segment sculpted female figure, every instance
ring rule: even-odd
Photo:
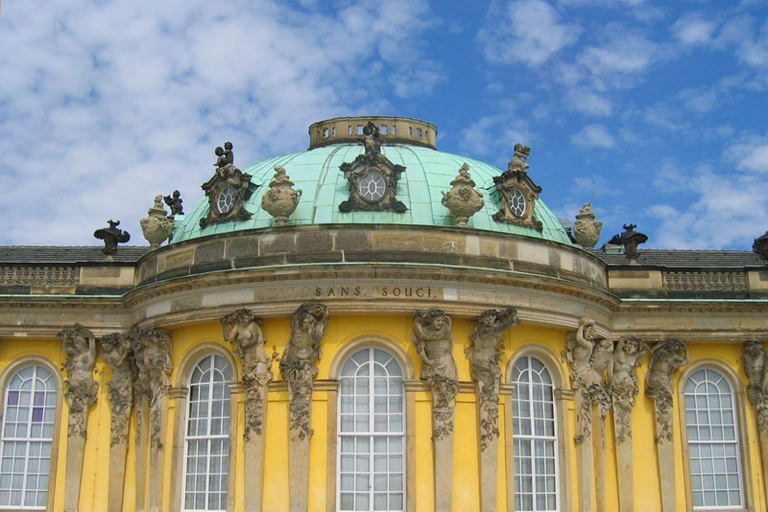
[[[497,389],[501,379],[501,371],[499,367],[500,352],[501,348],[500,343],[501,334],[504,330],[519,324],[516,309],[511,308],[484,311],[479,318],[479,324],[470,335],[471,345],[467,347],[466,352],[469,358],[473,376],[482,387],[492,387]]]
[[[634,396],[639,392],[635,367],[639,365],[642,359],[649,351],[648,345],[640,339],[633,337],[622,337],[618,341],[614,351],[612,368],[610,370],[608,382],[613,398],[615,421],[617,425],[617,441],[622,442],[631,436],[631,411],[635,401]]]
[[[112,371],[112,379],[108,384],[108,394],[112,410],[111,435],[112,433],[111,444],[115,444],[128,441],[128,421],[131,411],[133,396],[133,384],[135,373],[132,359],[133,355],[130,338],[120,333],[112,333],[101,338],[101,344],[104,349],[102,358],[110,367]]]
[[[575,390],[581,388],[587,382],[591,367],[590,361],[597,337],[594,327],[595,321],[588,318],[581,318],[575,336],[569,336],[566,342],[566,349],[564,354],[571,368],[571,372],[572,388]]]
[[[440,380],[457,382],[458,374],[456,364],[452,356],[453,342],[450,317],[441,310],[433,309],[426,312],[417,311],[414,316],[413,340],[423,364],[421,372],[421,379],[429,381]]]
[[[94,336],[88,329],[76,323],[72,328],[65,329],[58,335],[63,338],[67,359],[63,367],[67,372],[65,383],[67,387],[66,397],[70,407],[70,414],[68,435],[86,436],[86,429],[87,409],[96,401],[98,386],[93,377],[93,372],[96,356],[96,341]]]

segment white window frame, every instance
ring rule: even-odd
[[[230,360],[219,352],[210,352],[198,358],[196,362],[190,366],[187,381],[187,393],[185,404],[182,470],[181,479],[181,510],[186,512],[205,510],[224,511],[228,510],[228,504],[231,500],[230,493],[231,466],[233,462],[230,456],[232,448],[231,443],[231,435],[233,419],[230,386],[233,378],[234,370]],[[208,506],[211,491],[209,485],[211,458],[210,449],[211,441],[223,441],[223,447],[221,453],[222,465],[217,475],[227,477],[227,483],[216,492],[223,495],[219,508],[190,508],[186,507],[187,493],[187,479],[188,453],[190,442],[204,440],[210,441],[206,444],[208,448],[205,471],[206,479],[206,487],[204,493],[206,497],[206,507]],[[213,401],[213,385],[217,382],[223,382],[224,392],[220,401],[223,407],[229,408],[228,416],[218,416],[222,420],[227,419],[229,423],[228,429],[223,427],[220,434],[210,434],[211,412]],[[211,358],[211,366],[209,379],[206,385],[209,389],[209,395],[207,401],[192,401],[191,397],[193,388],[196,384],[192,382],[196,370],[203,361]],[[191,410],[194,404],[208,403],[208,411],[207,434],[190,436],[189,432],[190,420],[199,418],[203,416],[191,416]],[[213,370],[215,358],[222,358],[229,372],[229,381],[224,375],[224,380],[218,381],[213,378],[217,372]]]
[[[364,489],[342,490],[342,477],[351,474],[353,481],[353,485],[357,485],[356,475],[364,476],[365,470],[358,472],[356,466],[352,472],[342,470],[342,462],[344,439],[361,439],[367,437],[369,445],[367,474],[369,485],[367,492],[369,494],[368,507],[362,510],[379,510],[374,508],[376,492],[374,490],[375,478],[377,474],[375,468],[375,450],[376,438],[386,438],[399,437],[401,449],[398,453],[387,451],[388,457],[400,455],[400,471],[389,471],[388,466],[384,473],[378,473],[378,476],[386,475],[387,481],[392,476],[400,475],[400,491],[386,491],[387,501],[389,506],[389,495],[394,494],[401,494],[401,508],[395,509],[388,508],[380,510],[396,511],[405,511],[407,507],[408,477],[406,441],[407,424],[405,379],[406,373],[398,357],[390,351],[379,346],[359,346],[349,352],[339,365],[339,383],[337,415],[337,433],[338,441],[336,453],[336,511],[345,512],[351,509],[342,509],[342,494],[348,494],[348,491],[357,491],[363,493]],[[378,432],[374,430],[375,412],[375,397],[386,396],[388,405],[392,397],[397,396],[390,393],[383,395],[375,393],[374,381],[375,375],[373,368],[376,363],[374,358],[377,351],[390,358],[386,365],[393,361],[401,374],[394,377],[401,381],[400,399],[401,429],[394,432],[390,431],[390,416],[387,417],[387,430]],[[355,355],[368,351],[368,356],[365,362],[369,367],[368,383],[369,395],[344,394],[344,379],[355,378],[343,373],[345,366]],[[359,398],[368,397],[368,413],[351,414],[352,421],[355,425],[358,417],[367,415],[369,430],[361,432],[344,432],[342,421],[343,408],[342,401],[346,397],[355,401]],[[387,372],[387,378],[392,380],[393,376]]]
[[[59,437],[59,430],[62,401],[62,384],[61,375],[53,364],[35,357],[26,356],[18,359],[5,368],[0,379],[3,383],[2,392],[2,422],[0,422],[0,474],[2,474],[2,461],[6,443],[11,441],[5,434],[8,415],[7,408],[11,382],[17,374],[27,368],[35,368],[34,374],[37,379],[37,367],[50,373],[50,387],[46,391],[56,393],[52,404],[46,404],[43,413],[44,417],[47,409],[52,411],[53,418],[52,433],[51,437],[41,438],[33,438],[28,436],[24,438],[13,438],[12,442],[27,442],[26,454],[29,455],[29,442],[50,442],[49,466],[47,474],[48,484],[44,491],[46,495],[45,504],[32,506],[16,505],[0,505],[1,510],[43,510],[50,509],[53,505],[58,457],[58,446],[56,441]],[[23,479],[27,480],[29,458],[25,456]],[[37,477],[44,476],[41,472]]]
[[[513,418],[513,437],[515,444],[515,451],[514,458],[519,459],[524,457],[516,452],[518,443],[527,442],[530,448],[530,455],[525,457],[531,461],[532,509],[522,508],[522,503],[518,505],[517,501],[520,491],[515,484],[515,494],[510,499],[514,500],[515,510],[552,511],[561,511],[560,486],[561,482],[559,454],[560,450],[557,404],[555,378],[547,363],[535,354],[524,354],[517,358],[512,366],[510,376],[510,382],[514,387],[512,392]],[[515,405],[520,403],[520,397],[521,383],[533,384],[530,378],[524,381],[514,380],[514,371],[517,366],[525,362],[525,372],[536,372],[532,367],[532,360],[536,361],[543,366],[538,374],[546,373],[550,383],[543,385],[550,388],[550,400],[534,400],[533,393],[529,393],[528,402],[530,414],[524,420],[530,422],[531,434],[524,435],[514,431],[514,422],[524,419],[516,417],[514,413]],[[550,458],[553,463],[552,472],[545,472],[540,475],[537,466],[537,455],[535,450],[537,443],[551,444],[552,449]],[[551,415],[543,418],[552,422],[552,435],[536,435],[535,428],[537,418],[534,407],[537,403],[541,405],[542,412],[546,412],[546,404],[551,405]],[[554,494],[554,508],[538,508],[536,497],[543,493],[546,501],[546,494]],[[554,478],[554,484],[553,489],[549,491],[537,489],[537,481],[541,478]],[[520,479],[515,473],[515,483]]]

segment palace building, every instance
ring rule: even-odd
[[[545,203],[529,148],[516,144],[507,169],[437,150],[435,125],[404,117],[343,117],[310,125],[309,149],[242,166],[230,142],[216,149],[214,174],[201,173],[204,200],[183,206],[180,193],[157,197],[141,226],[149,247],[121,245],[128,237],[116,221],[94,233],[105,244],[82,247],[0,247],[0,510],[314,512],[357,511],[455,512],[528,511],[629,511],[768,510],[768,304],[768,236],[758,238],[752,251],[644,249],[647,237],[630,224],[603,234],[588,202],[571,225],[556,218]]]

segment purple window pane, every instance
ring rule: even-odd
[[[18,405],[19,399],[19,392],[17,391],[9,391],[8,400],[8,405]]]
[[[37,406],[43,406],[45,403],[45,392],[40,391],[36,391],[34,394],[34,405]]]
[[[43,421],[43,418],[44,408],[40,407],[35,407],[34,409],[33,407],[32,417],[32,421],[35,422],[39,422]]]

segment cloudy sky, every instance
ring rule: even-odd
[[[603,242],[631,221],[650,237],[648,248],[751,248],[753,239],[768,230],[768,8],[766,0],[559,0],[474,1],[458,0],[259,0],[50,0],[43,6],[37,2],[5,0],[0,13],[0,245],[98,245],[91,233],[117,217],[136,243],[143,244],[139,222],[157,194],[180,189],[188,209],[204,195],[199,186],[211,176],[214,147],[231,139],[239,167],[271,155],[306,149],[308,124],[329,117],[366,114],[410,116],[437,124],[439,149],[484,160],[504,168],[518,140],[531,147],[530,174],[543,187],[542,198],[558,216],[571,219],[588,199],[604,225]]]

